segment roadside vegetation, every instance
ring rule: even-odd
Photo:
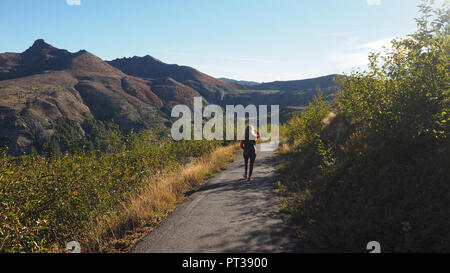
[[[236,147],[232,145],[224,147],[220,141],[187,141],[175,142],[161,134],[148,132],[123,136],[111,134],[108,141],[102,140],[103,149],[95,151],[78,151],[62,154],[56,149],[47,156],[31,155],[12,157],[4,150],[0,155],[0,252],[56,252],[63,251],[68,241],[80,241],[83,252],[114,251],[127,247],[129,243],[120,240],[137,230],[151,229],[169,213],[184,198],[184,193],[197,187],[211,174],[218,171],[234,158]]]
[[[367,71],[359,71],[336,79],[339,90],[332,101],[320,95],[298,116],[290,120],[284,127],[283,133],[289,142],[279,149],[279,170],[281,182],[278,190],[282,198],[282,211],[288,214],[306,251],[315,252],[366,252],[366,244],[371,241],[380,241],[383,252],[450,252],[450,221],[450,164],[449,119],[450,115],[449,64],[450,9],[447,2],[442,8],[435,8],[432,1],[424,1],[420,8],[423,15],[418,21],[418,31],[407,38],[392,41],[392,46],[383,53],[370,55],[370,65]]]

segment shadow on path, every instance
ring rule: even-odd
[[[250,253],[285,252],[300,252],[297,239],[293,231],[284,224],[279,212],[277,197],[273,191],[276,180],[274,173],[274,154],[269,152],[259,153],[255,164],[254,175],[252,182],[243,181],[243,162],[241,153],[239,153],[237,162],[230,164],[227,170],[219,174],[198,190],[187,194],[187,199],[156,229],[135,246],[132,252],[174,253]]]

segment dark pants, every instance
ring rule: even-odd
[[[245,168],[245,175],[246,177],[248,172],[248,177],[251,178],[253,171],[254,163],[256,158],[256,154],[252,153],[254,154],[244,154]],[[248,162],[250,159],[250,167],[248,171]]]

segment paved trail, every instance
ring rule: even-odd
[[[275,180],[274,171],[274,154],[270,152],[260,152],[255,163],[254,176],[252,182],[243,182],[243,165],[242,152],[238,152],[237,162],[230,164],[227,169],[212,179],[198,191],[189,196],[161,225],[142,240],[133,248],[131,252],[144,253],[253,253],[278,252],[298,252],[295,235],[284,224],[279,213],[277,197],[273,192]]]

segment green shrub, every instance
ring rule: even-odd
[[[319,95],[304,109],[299,117],[297,116],[290,120],[285,128],[286,134],[288,141],[292,143],[296,141],[306,141],[310,138],[314,138],[313,135],[320,131],[322,125],[322,121],[332,108],[330,102],[326,101],[323,97],[322,93],[319,92]]]
[[[166,137],[160,138],[157,133],[144,132],[139,134],[130,134],[124,141],[110,142],[107,152],[93,151],[89,152],[85,151],[62,155],[58,157],[46,157],[35,155],[29,155],[16,158],[7,155],[6,150],[0,154],[0,252],[49,252],[57,245],[63,247],[66,242],[75,240],[83,233],[87,223],[104,214],[111,212],[131,195],[140,190],[145,177],[178,166],[192,157],[198,157],[210,152],[221,144],[217,142],[200,141],[186,142],[175,142]]]
[[[287,202],[292,208],[292,219],[307,250],[316,251],[361,252],[369,241],[380,241],[385,252],[450,252],[450,223],[448,219],[450,204],[449,164],[450,160],[448,123],[449,117],[449,22],[450,10],[447,3],[442,10],[433,8],[430,0],[419,6],[424,16],[418,20],[418,31],[404,40],[392,40],[392,47],[383,54],[371,54],[369,71],[356,72],[340,79],[339,92],[332,108],[318,99],[307,108],[300,118],[293,119],[287,126],[289,140],[296,145],[292,152],[281,157],[284,164],[284,180],[289,197]],[[324,124],[323,119],[331,110],[338,115],[328,124]]]

